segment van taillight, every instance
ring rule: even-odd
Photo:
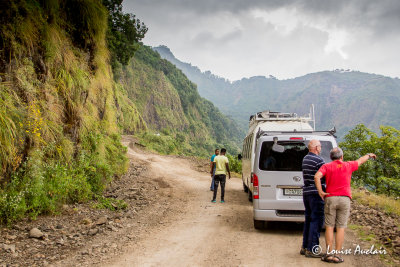
[[[253,191],[253,199],[259,199],[259,183],[258,176],[256,174],[252,174]]]
[[[303,140],[303,138],[301,137],[290,137],[290,140]]]

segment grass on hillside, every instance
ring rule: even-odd
[[[380,195],[370,192],[356,188],[353,188],[352,191],[353,199],[358,202],[364,205],[367,205],[373,207],[378,208],[388,214],[394,214],[398,216],[400,216],[400,200],[393,197],[386,196],[384,195]]]

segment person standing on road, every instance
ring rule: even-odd
[[[327,249],[327,254],[321,258],[322,260],[328,262],[340,263],[344,261],[342,257],[338,255],[342,250],[342,246],[344,239],[344,233],[350,213],[351,185],[350,187],[352,173],[358,169],[358,167],[366,162],[371,158],[375,159],[377,155],[370,153],[354,161],[343,162],[343,151],[338,146],[330,151],[330,156],[332,162],[325,164],[319,169],[314,178],[316,187],[321,198],[326,200],[324,209],[325,213],[325,222],[326,228],[325,233],[325,237]],[[326,192],[323,191],[321,184],[321,178],[325,176],[326,182]],[[334,228],[336,225],[336,230],[335,249],[333,249],[333,244]]]
[[[210,191],[214,191],[214,180],[215,170],[215,166],[213,166],[214,158],[219,155],[219,149],[215,149],[215,153],[216,154],[212,155],[210,164],[211,170],[211,174],[212,180],[210,188]]]
[[[319,156],[321,152],[321,144],[319,140],[312,139],[308,145],[309,153],[304,158],[302,162],[303,182],[304,180],[303,193],[303,201],[305,209],[305,220],[303,232],[303,240],[302,247],[299,253],[308,257],[321,258],[320,251],[316,251],[312,248],[319,247],[319,239],[324,219],[324,202],[320,197],[314,182],[314,175],[320,168],[325,163],[322,157]],[[325,189],[325,183],[321,184]]]
[[[222,148],[221,151],[220,155],[214,157],[213,165],[211,171],[211,175],[215,164],[214,188],[213,197],[213,198],[211,202],[215,203],[218,189],[218,185],[220,182],[221,186],[221,203],[224,203],[225,184],[226,182],[226,173],[228,173],[230,180],[231,176],[229,166],[229,161],[227,157],[225,156],[226,152],[226,148]]]

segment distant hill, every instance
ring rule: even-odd
[[[358,123],[362,123],[372,130],[377,131],[380,125],[389,125],[400,129],[400,80],[380,75],[351,71],[338,70],[332,71],[324,71],[286,80],[279,80],[272,76],[268,77],[259,76],[243,79],[232,83],[209,72],[201,72],[197,67],[177,60],[168,48],[164,46],[154,48],[161,56],[174,64],[184,72],[190,80],[197,84],[200,95],[211,101],[224,113],[236,120],[242,129],[247,129],[248,119],[250,115],[262,110],[269,110],[287,112],[295,112],[301,115],[309,113],[310,104],[314,104],[316,113],[316,125],[318,130],[326,130],[336,126],[338,136],[342,137]]]

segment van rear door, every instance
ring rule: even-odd
[[[266,139],[261,138],[258,148],[258,161],[255,166],[259,184],[258,209],[278,210],[282,212],[287,211],[303,211],[304,207],[302,201],[302,189],[303,185],[302,168],[302,161],[304,157],[308,152],[307,146],[309,142],[302,137],[284,137],[280,136],[277,142],[278,146],[283,146],[284,149],[274,149],[274,142],[270,137]],[[321,141],[321,145],[329,152],[333,144],[329,141]]]

